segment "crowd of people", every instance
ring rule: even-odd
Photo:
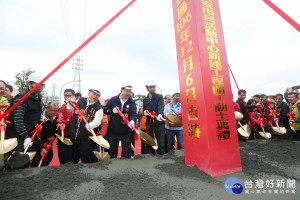
[[[7,161],[14,151],[21,152],[29,146],[29,152],[37,152],[32,161],[23,167],[37,167],[39,164],[43,155],[46,154],[46,159],[43,160],[42,165],[47,166],[51,162],[53,155],[51,148],[47,150],[47,144],[55,139],[55,134],[57,133],[70,141],[72,145],[67,145],[63,140],[57,139],[57,147],[60,164],[64,164],[69,162],[78,163],[91,163],[99,161],[93,152],[95,150],[108,152],[110,158],[117,158],[120,143],[122,147],[122,157],[134,159],[134,151],[135,141],[138,137],[135,130],[143,131],[152,137],[156,139],[157,147],[155,150],[146,142],[142,142],[141,146],[143,154],[149,153],[162,155],[177,148],[177,150],[184,149],[182,127],[170,127],[164,120],[163,116],[168,115],[175,115],[181,112],[180,93],[176,93],[171,96],[167,95],[164,100],[162,95],[156,93],[156,85],[152,80],[146,83],[147,96],[143,100],[143,106],[138,110],[133,98],[132,85],[127,83],[122,84],[120,88],[120,93],[108,99],[101,105],[99,99],[101,95],[100,91],[96,89],[90,89],[87,97],[83,97],[72,89],[66,89],[64,92],[64,104],[60,106],[54,102],[50,102],[43,106],[41,94],[45,85],[41,85],[10,113],[8,118],[9,124],[1,123],[1,125],[6,127],[5,139],[17,138],[17,147],[1,156],[2,166],[10,170],[10,166]],[[31,73],[28,78],[28,89],[19,93],[12,98],[6,98],[4,92],[9,85],[1,80],[0,90],[1,104],[10,106],[11,107],[23,97],[43,79],[38,73]],[[109,149],[105,149],[91,140],[93,132],[107,140],[109,144]],[[42,130],[34,139],[30,138],[35,130],[37,124],[42,124]],[[118,110],[128,119],[129,123],[125,123]],[[75,101],[78,108],[78,110],[73,107]],[[178,145],[175,145],[175,135],[177,140]],[[152,113],[156,115],[156,118],[151,117]],[[82,109],[85,120],[82,119]]]
[[[121,157],[134,159],[134,147],[138,134],[136,130],[143,131],[156,140],[157,148],[141,140],[141,154],[158,154],[162,155],[170,151],[184,149],[183,126],[170,126],[163,117],[170,115],[180,117],[181,111],[180,92],[164,96],[156,93],[156,84],[152,81],[147,81],[145,88],[148,94],[143,100],[143,106],[137,109],[134,99],[133,88],[131,84],[125,83],[121,85],[119,94],[108,99],[102,104],[99,100],[101,93],[96,89],[89,89],[87,98],[71,89],[65,89],[64,94],[64,104],[60,106],[53,101],[43,105],[41,94],[44,88],[44,84],[41,85],[10,113],[8,119],[9,123],[1,122],[1,126],[6,127],[5,139],[17,138],[17,146],[12,150],[1,155],[2,168],[11,169],[7,161],[14,151],[22,152],[29,146],[29,152],[37,152],[32,161],[23,167],[37,167],[43,155],[47,155],[41,164],[46,167],[52,161],[53,153],[49,145],[56,137],[57,132],[61,138],[57,140],[58,157],[61,165],[69,162],[78,163],[91,163],[99,161],[93,152],[96,150],[100,152],[107,152],[111,158],[117,158],[120,143],[122,147]],[[287,88],[285,95],[279,94],[270,97],[263,94],[256,95],[246,103],[246,90],[239,90],[238,99],[234,104],[234,110],[243,113],[241,125],[249,124],[252,132],[249,139],[256,139],[261,137],[259,133],[262,129],[270,131],[270,127],[278,125],[285,128],[287,132],[279,137],[292,140],[300,140],[300,104],[298,87]],[[0,81],[0,104],[2,113],[4,109],[3,105],[13,106],[43,79],[38,73],[31,73],[28,78],[28,89],[12,97],[13,88],[4,81]],[[92,140],[94,133],[108,141],[110,148],[104,149]],[[42,130],[35,138],[31,138],[37,124],[42,124]],[[73,107],[75,101],[78,108]],[[128,120],[126,124],[124,119]]]
[[[259,133],[268,132],[272,138],[277,138],[300,141],[300,99],[299,97],[300,95],[298,90],[300,86],[293,87],[287,88],[284,94],[279,93],[274,95],[259,94],[255,95],[250,99],[246,102],[244,101],[246,98],[246,91],[242,89],[238,93],[238,98],[236,102],[234,102],[234,111],[242,113],[243,117],[240,122],[240,124],[237,123],[237,127],[243,126],[247,124],[250,126],[251,132],[249,139],[258,139],[264,137],[264,135]],[[285,131],[280,132],[280,128]]]

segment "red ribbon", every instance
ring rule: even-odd
[[[37,136],[35,135],[39,135],[39,137],[43,127],[41,126],[48,120],[45,119],[41,124],[37,124],[33,130],[31,131],[32,135],[31,138],[31,142],[33,142],[35,137]]]
[[[44,146],[46,153],[43,153],[42,157],[41,157],[40,161],[43,162],[47,154],[50,150],[51,149],[53,148],[52,143],[54,142],[55,138],[54,136],[53,139],[49,142],[48,138],[47,140],[44,144]]]
[[[122,13],[132,4],[136,1],[134,0],[133,0],[130,2],[123,8],[117,13],[101,27],[93,34],[86,40],[77,48],[66,58],[54,69],[43,79],[33,88],[27,93],[17,102],[8,110],[4,113],[7,115],[13,110],[27,98],[37,89],[48,79],[55,73],[66,63],[76,54],[83,48],[92,40],[101,32],[112,22]]]
[[[0,107],[4,107],[6,108],[4,111],[0,110],[0,121],[5,124],[9,123],[8,119],[7,121],[8,116],[9,115],[4,112],[7,110],[8,106],[9,105],[0,105]],[[6,126],[5,126],[1,124],[0,129],[1,133],[3,131],[6,131]]]
[[[58,121],[57,128],[57,129],[60,128],[61,132],[64,130],[66,122],[66,120],[64,120],[62,113],[60,113],[56,116],[58,116],[57,123]]]
[[[78,116],[78,121],[81,120],[83,120],[85,124],[89,124],[88,123],[85,116],[85,110],[83,109],[79,109],[79,107],[77,103],[73,101],[69,101],[69,103],[75,110],[75,114],[79,115]]]
[[[287,115],[289,116],[289,120],[293,120],[295,117],[295,113],[292,112],[290,108],[289,110],[289,113]]]
[[[171,107],[171,110],[175,113],[177,117],[182,117],[182,113],[178,113],[173,109]]]
[[[155,119],[158,120],[158,117],[156,113],[155,112],[154,110],[151,114],[148,110],[145,110],[146,112],[150,117]]]

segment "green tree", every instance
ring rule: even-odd
[[[29,68],[25,69],[27,70],[23,70],[15,75],[16,81],[14,83],[18,88],[19,92],[21,92],[27,89],[27,83],[28,77],[31,73],[36,72],[33,69]]]

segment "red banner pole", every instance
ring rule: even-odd
[[[67,62],[84,47],[92,40],[101,32],[112,22],[122,13],[132,4],[137,0],[133,0],[130,2],[123,8],[117,13],[100,28],[86,40],[76,49],[65,59],[41,81],[24,96],[6,112],[2,114],[8,116],[11,111],[13,110],[21,103],[31,94],[39,87],[56,72]]]
[[[181,96],[182,116],[185,161],[186,165],[191,166],[197,165],[198,168],[214,177],[220,176],[239,171],[241,171],[241,164],[234,111],[228,64],[221,20],[221,15],[218,0],[173,0],[173,13],[177,52],[178,70]]]
[[[277,13],[291,25],[299,32],[300,32],[300,25],[290,17],[283,11],[273,3],[269,0],[262,0]]]

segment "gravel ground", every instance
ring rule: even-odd
[[[171,152],[163,156],[143,155],[136,156],[134,160],[122,159],[114,159],[92,164],[67,164],[57,167],[48,167],[25,169],[1,172],[0,175],[0,199],[8,200],[9,199],[50,199],[132,199],[205,199],[283,199],[287,200],[292,199],[300,199],[300,142],[273,139],[271,140],[262,140],[240,141],[240,148],[243,171],[217,178],[213,178],[201,171],[196,167],[189,167],[184,164],[184,151]],[[296,180],[296,185],[295,194],[287,194],[284,190],[284,194],[269,194],[257,193],[255,188],[249,190],[250,194],[246,194],[244,189],[243,193],[236,195],[230,194],[225,191],[224,187],[225,181],[230,177],[236,177],[240,179],[243,186],[245,181],[261,179],[265,181],[271,179],[277,180],[282,179],[286,181],[289,179]],[[255,190],[255,194],[250,192]]]

